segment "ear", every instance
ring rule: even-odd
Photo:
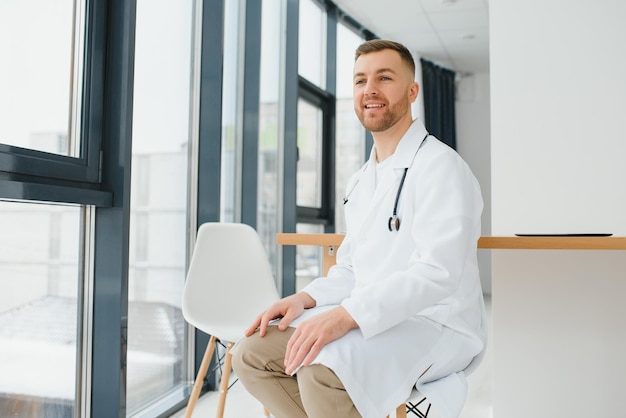
[[[415,102],[419,92],[419,84],[416,82],[412,82],[409,89],[408,96],[409,94],[409,99],[411,103]]]

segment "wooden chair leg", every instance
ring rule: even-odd
[[[406,406],[407,405],[403,403],[396,408],[396,418],[407,418]]]
[[[216,418],[223,418],[224,411],[225,407],[226,398],[228,390],[232,364],[232,356],[230,353],[231,348],[233,347],[234,343],[230,342],[227,345],[222,374],[220,385],[218,404],[217,409]]]
[[[211,336],[201,363],[201,365],[196,378],[191,395],[189,399],[185,415],[185,418],[191,418],[194,409],[200,394],[202,387],[205,376],[206,377],[212,356],[215,349],[217,339],[213,336]]]

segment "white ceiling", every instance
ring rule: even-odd
[[[389,0],[384,2],[380,0],[335,0],[334,3],[343,11],[380,38],[393,40],[403,43],[413,52],[439,65],[457,72],[468,73],[489,72],[489,43],[488,0]]]

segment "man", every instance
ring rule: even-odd
[[[299,292],[274,303],[254,321],[234,350],[233,368],[248,391],[257,398],[278,418],[312,417],[317,418],[384,417],[405,401],[415,384],[427,397],[441,416],[455,417],[460,413],[467,390],[462,370],[483,350],[485,341],[485,315],[476,257],[476,247],[479,236],[482,200],[478,183],[467,166],[453,150],[427,133],[423,125],[411,116],[411,105],[416,99],[419,87],[414,80],[415,65],[411,54],[403,45],[389,41],[375,40],[366,42],[357,49],[354,68],[354,109],[362,124],[373,133],[374,145],[370,159],[349,181],[344,201],[347,233],[327,278],[319,278]]]

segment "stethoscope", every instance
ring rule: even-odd
[[[408,171],[408,167],[406,167],[402,177],[397,191],[394,205],[392,215],[388,220],[388,228],[390,232],[399,231],[400,225],[400,220],[397,214],[398,203],[405,179]]]
[[[397,190],[393,208],[392,214],[389,218],[387,224],[388,229],[390,232],[399,231],[400,225],[400,219],[398,216],[397,211],[400,197],[404,182],[406,178],[409,167],[405,167],[400,183]],[[348,194],[344,197],[343,202],[344,206],[347,203],[350,196],[358,184],[361,176],[359,176],[350,190]],[[428,132],[421,142],[411,162],[412,166],[415,157],[429,135]]]

